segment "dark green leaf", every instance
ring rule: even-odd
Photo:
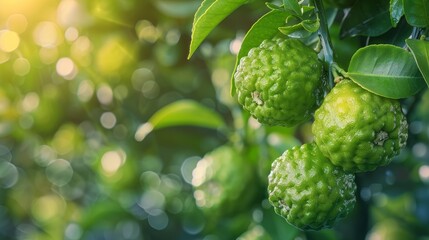
[[[355,82],[369,91],[382,96],[395,99],[404,98],[414,95],[425,86],[423,79],[420,74],[417,66],[414,61],[412,54],[401,48],[391,45],[383,44],[385,45],[372,45],[359,49],[353,56],[350,62],[348,76]]]
[[[190,58],[198,47],[214,28],[223,20],[239,7],[248,2],[248,0],[204,0],[195,15],[192,32],[190,48],[188,58]]]
[[[231,92],[234,96],[235,92],[234,76],[235,70],[239,62],[242,57],[246,56],[250,49],[259,46],[263,40],[272,38],[276,35],[280,33],[278,29],[279,27],[283,26],[288,15],[289,14],[283,11],[273,10],[261,17],[251,28],[247,33],[243,40],[240,50],[237,56],[235,67],[232,78],[231,83]]]
[[[284,8],[287,10],[292,11],[295,15],[300,16],[302,15],[301,8],[297,0],[283,0]]]
[[[369,44],[390,44],[401,47],[405,47],[406,46],[405,39],[406,39],[411,35],[413,28],[413,27],[408,24],[405,20],[406,19],[401,19],[401,20],[397,26],[397,27],[391,29],[387,32],[379,36],[375,37],[371,37],[369,40]]]
[[[223,128],[225,124],[220,115],[216,112],[204,106],[197,102],[190,100],[182,100],[170,104],[157,111],[148,121],[148,122],[140,126],[135,135],[136,140],[142,141],[148,134],[154,130],[162,128],[178,126],[192,126],[209,128],[216,129]]]
[[[427,0],[403,0],[404,13],[407,21],[410,25],[417,27],[429,27],[429,1]]]
[[[341,37],[356,36],[360,35],[367,36],[377,36],[382,34],[388,31],[392,26],[390,21],[389,6],[389,0],[379,0],[375,1],[371,0],[358,0],[353,6],[348,14],[343,21],[341,28]]]
[[[427,41],[411,39],[407,39],[406,42],[412,53],[421,73],[423,76],[425,80],[427,85],[429,86],[429,42]]]
[[[400,20],[404,13],[403,8],[402,0],[390,0],[390,9],[389,7],[390,14],[390,18],[392,26],[396,27],[396,26]]]

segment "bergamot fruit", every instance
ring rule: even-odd
[[[402,112],[400,104],[397,100],[385,98],[372,93],[364,89],[350,80],[343,80],[334,87],[331,92],[327,95],[319,109],[315,113],[315,119],[312,129],[315,141],[324,155],[331,160],[334,165],[342,167],[345,171],[352,172],[356,172],[371,171],[380,166],[384,166],[391,162],[391,158],[399,153],[401,148],[406,144],[408,127],[405,116]]]
[[[310,119],[322,96],[322,83],[321,79],[322,71],[322,65],[317,56],[316,52],[298,40],[285,38],[275,37],[276,38],[264,40],[258,47],[252,48],[246,56],[241,59],[234,76],[237,94],[239,103],[255,118],[261,123],[270,125],[293,126]]]
[[[252,200],[255,193],[255,188],[249,188],[249,185],[252,185],[255,177],[254,169],[239,152],[237,149],[229,145],[224,145],[208,153],[198,162],[192,173],[192,183],[194,190],[194,196],[196,203],[203,211],[209,215],[224,216],[238,211],[247,207]]]
[[[275,212],[286,219],[289,223],[303,230],[317,230],[332,227],[336,221],[346,216],[353,208],[356,200],[355,195],[356,185],[354,181],[354,175],[346,173],[340,168],[333,165],[320,151],[315,143],[313,142],[286,151],[278,158],[273,163],[272,170],[269,176],[269,184],[268,188],[269,196],[269,200],[274,207]]]

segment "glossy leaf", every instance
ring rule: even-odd
[[[404,12],[407,22],[411,25],[415,27],[429,27],[429,1],[427,0],[403,0]]]
[[[379,0],[375,1],[371,0],[358,0],[353,6],[343,21],[341,28],[341,37],[349,37],[361,35],[366,36],[377,36],[382,34],[388,31],[392,26],[390,21],[389,6],[389,0]]]
[[[429,42],[427,41],[411,39],[407,39],[406,42],[412,53],[419,69],[425,80],[427,85],[429,86]]]
[[[312,33],[318,31],[319,27],[320,27],[320,23],[319,20],[304,20],[302,23],[303,28],[307,31]]]
[[[294,13],[295,15],[300,16],[302,15],[301,8],[297,0],[283,0],[284,7],[285,9],[290,11]]]
[[[390,0],[390,7],[389,9],[390,13],[390,17],[391,23],[393,27],[396,27],[404,13],[403,8],[402,0]]]
[[[251,28],[247,33],[243,40],[241,47],[236,59],[235,70],[234,68],[233,75],[241,58],[247,55],[250,50],[251,49],[260,45],[263,40],[272,38],[281,32],[277,29],[285,24],[285,20],[288,16],[288,13],[284,12],[285,11],[272,10],[260,18]],[[235,88],[234,79],[232,75],[231,86],[231,92],[234,96],[235,92]]]
[[[353,56],[350,62],[348,76],[355,82],[369,91],[384,97],[396,99],[409,97],[415,94],[425,86],[424,82],[414,61],[412,54],[405,50],[395,46],[385,44],[383,45],[372,45],[359,49]]]
[[[170,104],[160,109],[145,123],[140,126],[137,131],[135,136],[136,140],[141,141],[151,132],[154,130],[168,127],[183,126],[189,126],[202,127],[216,129],[223,128],[225,124],[221,116],[216,112],[192,100],[182,100]]]
[[[369,44],[391,44],[400,47],[405,47],[406,45],[405,40],[411,35],[413,28],[413,27],[408,24],[405,20],[406,19],[402,19],[395,28],[390,29],[389,31],[379,36],[375,37],[371,37],[369,40]]]
[[[239,7],[243,5],[249,1],[247,0],[204,0],[200,6],[195,15],[194,20],[191,39],[190,49],[189,53],[188,58],[190,58],[199,46],[214,28],[223,20]]]

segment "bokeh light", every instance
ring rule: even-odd
[[[33,36],[35,43],[44,48],[53,48],[61,44],[62,42],[62,37],[59,27],[56,23],[48,21],[43,21],[38,24],[35,29],[33,33]]]
[[[9,16],[7,20],[7,28],[12,31],[14,31],[19,34],[25,32],[28,26],[28,21],[25,15],[21,14],[13,14]]]
[[[102,158],[101,159],[101,165],[103,170],[105,174],[109,176],[114,174],[118,171],[121,166],[125,164],[126,160],[126,153],[121,150],[117,150],[113,151],[109,151],[103,154]]]
[[[8,30],[0,30],[0,50],[5,52],[7,53],[15,51],[18,47],[20,43],[20,38],[18,34],[16,32]]]
[[[15,74],[19,76],[24,76],[28,74],[30,72],[31,66],[30,62],[25,58],[17,58],[14,62],[13,67]]]
[[[73,170],[70,163],[66,160],[62,159],[58,159],[53,161],[46,167],[46,175],[49,181],[53,184],[57,186],[63,186],[67,184],[72,178],[73,174]]]
[[[65,57],[59,59],[56,64],[56,70],[59,75],[68,80],[72,80],[76,75],[77,74],[77,70],[75,65],[73,61],[69,58]]]
[[[16,166],[9,162],[0,160],[0,187],[3,188],[10,188],[15,185],[18,180],[19,175],[18,170],[16,167]]]

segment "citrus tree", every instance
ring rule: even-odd
[[[236,51],[236,58],[230,78],[230,96],[223,94],[218,96],[219,101],[223,102],[232,110],[235,125],[227,131],[229,145],[236,149],[259,174],[259,184],[255,185],[244,169],[231,171],[242,163],[241,156],[234,157],[225,150],[224,156],[204,157],[194,171],[194,197],[201,208],[216,212],[208,217],[222,213],[238,213],[252,195],[248,192],[259,187],[268,193],[269,204],[262,205],[264,218],[254,221],[249,226],[258,226],[260,237],[250,237],[253,227],[241,239],[258,239],[262,238],[287,239],[298,235],[300,231],[315,230],[335,227],[341,219],[345,218],[349,221],[363,221],[364,228],[369,228],[368,216],[349,216],[353,210],[357,198],[358,208],[364,208],[367,214],[373,202],[366,201],[364,185],[370,183],[364,179],[378,169],[387,167],[393,160],[402,161],[407,159],[407,139],[409,145],[409,122],[415,115],[429,81],[429,44],[428,40],[429,14],[429,2],[424,0],[384,1],[359,0],[355,1],[284,0],[277,2],[268,2],[254,11],[260,13],[246,33],[236,39],[238,45],[230,44]],[[204,0],[195,14],[192,29],[189,58],[196,53],[198,48],[220,24],[242,6],[253,3],[245,0],[238,1]],[[287,139],[280,139],[277,143],[270,142],[270,134],[298,129],[302,132],[303,125],[309,127],[301,147],[290,145]],[[376,236],[384,221],[373,221],[374,232],[367,237]],[[198,120],[199,126],[215,127],[203,117]],[[399,221],[402,217],[393,212],[387,211],[392,222]],[[282,222],[269,212],[274,211],[286,220]],[[250,20],[251,16],[241,12],[241,20]],[[210,167],[203,161],[209,161],[222,166]],[[416,235],[428,235],[427,231],[416,231]],[[239,190],[247,184],[246,194]],[[419,223],[413,223],[414,227],[421,230]],[[286,230],[272,229],[276,225]],[[191,116],[187,123],[197,120]],[[213,199],[224,203],[227,207],[218,202],[212,203]],[[216,127],[224,126],[219,122]],[[195,114],[199,112],[194,106]],[[242,182],[236,186],[236,181]]]

